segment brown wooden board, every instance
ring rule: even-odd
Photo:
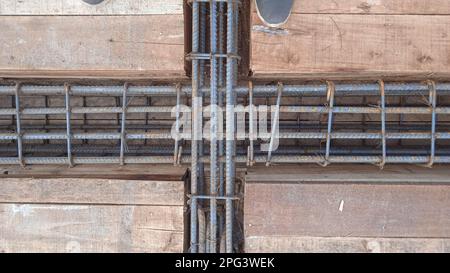
[[[46,165],[40,166],[28,166],[24,168],[15,165],[7,166],[9,165],[0,166],[0,178],[77,178],[100,179],[133,180],[144,180],[148,181],[152,180],[161,181],[183,181],[187,171],[185,167],[178,167],[161,164],[135,165],[129,165],[121,166],[117,164],[104,164],[94,165],[80,165],[73,168],[69,168],[66,166],[50,166]]]
[[[3,31],[0,40],[2,47],[0,54],[0,77],[27,77],[62,77],[103,77],[139,77],[184,77],[184,49],[183,17],[181,13],[176,15],[118,16],[0,16],[0,27]]]
[[[450,238],[449,218],[450,208],[450,170],[444,166],[431,170],[420,167],[389,167],[386,172],[373,168],[356,165],[334,166],[331,169],[306,165],[280,166],[264,170],[261,166],[249,171],[246,178],[244,214],[245,238],[251,240],[245,243],[252,244],[248,251],[282,251],[286,249],[300,251],[319,251],[320,249],[308,246],[308,239],[284,240],[277,237],[295,238],[300,237],[321,237],[392,238]],[[364,174],[368,180],[364,182]],[[350,250],[358,250],[351,246]]]
[[[450,16],[432,15],[397,15],[381,14],[377,15],[345,14],[292,14],[287,24],[281,29],[268,29],[262,24],[257,15],[253,12],[252,35],[252,47],[251,68],[256,78],[269,76],[285,78],[307,75],[325,74],[329,77],[337,74],[341,77],[353,77],[366,74],[384,75],[399,74],[403,76],[420,74],[433,75],[450,75]]]
[[[437,253],[450,253],[450,239],[409,238],[366,238],[344,237],[332,237],[328,238],[322,237],[266,236],[260,237],[247,237],[245,247],[247,252],[251,253],[258,252],[266,252],[269,250],[276,253],[288,253],[293,252],[312,253]]]
[[[301,165],[291,165],[277,165],[270,167],[256,166],[247,170],[246,183],[299,183],[317,183],[321,184],[332,183],[359,183],[368,184],[373,183],[377,184],[384,183],[391,184],[395,183],[418,184],[437,184],[441,183],[445,184],[450,182],[450,171],[447,165],[437,165],[433,168],[428,168],[411,165],[387,165],[381,170],[378,166],[364,165],[341,165],[337,164],[331,165],[325,168],[313,164]]]
[[[183,252],[183,207],[179,206],[168,207],[162,206],[120,206],[74,205],[22,204],[1,204],[0,209],[0,252]]]
[[[187,168],[164,165],[128,166],[102,165],[102,166],[90,165],[71,168],[64,166],[37,166],[22,168],[15,166],[4,166],[0,170],[0,252],[183,252],[186,248],[187,239],[186,226],[186,190],[189,186]]]
[[[184,181],[145,181],[102,179],[63,178],[57,179],[11,178],[0,178],[0,203],[49,203],[91,204],[150,205],[173,206],[183,206],[184,200]]]
[[[342,1],[330,0],[303,0],[301,1],[294,1],[293,13],[343,13],[382,14],[425,14],[434,15],[438,14],[445,15],[450,15],[450,5],[448,1],[444,0],[429,0],[425,1],[421,0],[349,0]]]

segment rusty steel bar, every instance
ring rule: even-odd
[[[71,122],[71,116],[70,95],[70,85],[66,84],[65,87],[65,96],[66,116],[66,136],[67,152],[67,156],[69,167],[73,167],[72,148],[72,143]]]
[[[219,163],[218,158],[218,123],[219,123],[217,107],[218,107],[218,84],[217,80],[218,74],[218,64],[217,59],[212,56],[210,62],[210,108],[211,106],[210,115],[210,172],[210,196],[217,196],[218,192],[218,167]],[[212,55],[217,54],[218,48],[218,24],[217,19],[218,16],[217,11],[218,7],[216,2],[213,0],[210,3],[210,49]],[[209,237],[210,246],[209,251],[214,254],[217,250],[217,203],[216,199],[210,199],[210,239]]]
[[[385,88],[384,83],[381,79],[379,82],[380,86],[380,96],[381,100],[380,104],[381,118],[381,128],[382,148],[382,160],[380,164],[380,168],[384,168],[384,167],[386,163],[387,150],[386,139],[386,111],[385,92]]]
[[[198,143],[196,135],[199,129],[201,131],[201,124],[199,124],[199,116],[200,114],[198,110],[199,88],[199,61],[195,59],[192,62],[192,94],[191,92],[193,108],[192,117],[193,128],[192,133],[191,158],[191,194],[196,195],[198,191]],[[190,236],[190,253],[198,253],[198,204],[196,199],[192,199],[190,206],[191,219],[190,228],[191,233]],[[192,4],[192,52],[199,52],[199,30],[200,24],[199,17],[200,13],[199,2],[195,1]]]
[[[236,72],[235,58],[227,58],[226,77],[226,149],[225,154],[226,160],[225,164],[226,172],[226,177],[225,194],[231,197],[234,193],[234,162],[235,142],[234,144],[235,132],[235,116],[234,112],[235,102],[235,98]],[[232,55],[237,55],[237,49],[235,45],[235,36],[237,32],[236,18],[238,11],[236,3],[232,0],[228,0],[227,5],[227,54]],[[226,224],[225,230],[226,236],[226,253],[233,253],[233,204],[232,200],[226,200],[225,212]]]
[[[436,86],[434,82],[432,81],[428,81],[428,83],[430,91],[429,98],[429,102],[431,109],[431,134],[430,138],[431,140],[430,155],[430,159],[428,164],[427,165],[428,167],[432,167],[434,163],[435,159],[436,141],[436,118],[437,120],[436,111],[437,101]]]
[[[379,83],[335,83],[335,90],[336,96],[379,96]],[[429,89],[427,83],[408,82],[410,83],[385,83],[385,91],[386,95],[409,96],[429,96]],[[122,96],[123,86],[95,86],[71,85],[71,92],[73,96],[87,96],[91,95],[100,96]],[[284,96],[326,96],[328,88],[326,84],[284,84]],[[129,96],[170,96],[175,97],[177,90],[173,85],[159,85],[150,86],[130,85],[128,92]],[[64,85],[45,86],[33,85],[22,85],[21,90],[21,94],[28,96],[37,95],[64,95]],[[276,97],[278,85],[254,85],[253,90],[255,97]],[[184,96],[191,96],[194,88],[208,95],[209,91],[209,87],[203,87],[199,89],[198,86],[182,85],[181,91]],[[442,95],[450,95],[450,82],[444,82],[440,83],[436,83],[436,93]],[[15,89],[14,85],[0,85],[0,95],[15,95]],[[248,95],[248,85],[243,85],[234,87],[234,91],[237,96],[244,97]],[[219,91],[225,91],[226,88],[219,88]],[[236,62],[236,60],[231,57],[231,61]],[[193,63],[199,62],[196,59]]]
[[[379,156],[351,155],[332,155],[328,158],[330,163],[350,164],[379,164]],[[318,164],[323,163],[323,156],[317,155],[273,155],[271,162],[276,163],[296,164],[303,163],[314,163]],[[429,164],[429,155],[393,155],[386,157],[386,164]],[[173,155],[167,156],[146,156],[141,157],[131,156],[125,158],[125,164],[173,164]],[[69,160],[65,157],[24,157],[24,163],[28,165],[67,165]],[[120,157],[82,157],[74,156],[73,159],[74,164],[120,164]],[[0,165],[11,165],[20,164],[18,157],[0,157]],[[450,156],[444,155],[442,156],[435,156],[434,164],[450,164]],[[266,155],[259,155],[255,157],[255,162],[265,164],[267,158]],[[245,164],[247,159],[246,155],[235,156],[235,162]],[[187,164],[191,161],[191,156],[183,156],[180,163]],[[205,163],[209,162],[209,157],[205,156],[198,160],[200,160]],[[220,161],[225,161],[225,158],[221,158]]]
[[[15,87],[15,101],[16,129],[16,134],[17,147],[18,161],[21,166],[25,166],[25,164],[23,154],[23,148],[22,150],[23,142],[21,126],[21,113],[20,96],[21,84],[17,83]]]

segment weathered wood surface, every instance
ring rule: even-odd
[[[252,42],[252,69],[255,76],[278,75],[286,76],[305,73],[309,74],[314,73],[367,73],[389,74],[393,73],[410,74],[425,73],[450,74],[450,16],[406,15],[360,15],[338,14],[293,14],[282,30],[269,30],[263,26],[255,13],[253,13]]]
[[[178,252],[185,251],[185,197],[187,170],[183,168],[164,165],[152,165],[140,166],[90,165],[71,168],[64,166],[37,166],[22,168],[15,166],[4,166],[0,168],[0,252]]]
[[[382,171],[378,166],[363,165],[331,165],[324,169],[324,168],[317,165],[285,165],[268,167],[258,166],[249,169],[246,176],[246,183],[309,183],[362,183],[366,184],[375,183],[385,183],[389,184],[398,183],[435,184],[444,183],[450,183],[450,171],[447,165],[437,165],[433,168],[428,168],[410,165],[386,165]]]
[[[26,204],[1,204],[0,209],[0,252],[181,252],[183,248],[183,207],[141,206],[105,206]]]
[[[429,0],[425,1],[421,0],[349,0],[342,1],[328,0],[304,0],[302,1],[294,1],[293,13],[297,14],[308,13],[343,13],[382,14],[426,14],[433,15],[437,14],[446,15],[450,15],[450,5],[448,1],[444,0]]]
[[[0,77],[10,77],[15,75],[49,77],[56,76],[93,77],[110,76],[127,76],[127,72],[134,77],[140,76],[151,77],[184,77],[184,31],[182,15],[149,15],[147,16],[0,16],[0,26],[2,33],[0,40],[2,47],[0,54]]]
[[[184,181],[144,181],[101,179],[61,179],[6,178],[0,178],[0,203],[50,203],[93,204],[150,205],[173,206],[183,206],[184,200]]]
[[[271,252],[292,251],[301,252],[368,251],[361,242],[369,241],[373,238],[383,238],[379,241],[382,252],[432,252],[449,251],[447,239],[450,239],[450,183],[450,171],[445,165],[431,170],[419,167],[387,167],[386,171],[358,165],[332,166],[326,168],[307,166],[279,166],[263,170],[260,166],[250,170],[246,178],[244,211],[246,251]],[[389,238],[405,238],[394,242]],[[364,172],[369,181],[364,181]]]
[[[133,180],[144,180],[148,181],[152,180],[161,181],[183,181],[186,174],[186,167],[177,167],[164,164],[130,165],[121,166],[116,164],[104,164],[94,165],[80,165],[73,168],[69,168],[66,166],[51,166],[47,165],[37,166],[28,166],[25,168],[19,167],[15,165],[7,166],[9,165],[0,166],[0,178],[58,178],[77,178],[100,179]]]
[[[414,238],[354,238],[350,237],[328,238],[320,237],[268,236],[260,237],[246,237],[245,248],[248,253],[266,252],[269,250],[276,253],[333,253],[450,253],[450,239],[436,239]]]
[[[0,15],[122,15],[167,14],[182,14],[182,0],[109,0],[97,5],[90,5],[80,0],[27,0],[23,1],[11,0],[2,0],[0,3]]]

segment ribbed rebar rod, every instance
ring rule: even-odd
[[[385,107],[385,114],[431,114],[433,111],[437,114],[450,114],[450,107],[430,107],[410,106],[396,107],[392,106],[390,107]],[[381,114],[381,111],[380,107],[348,106],[334,106],[331,113],[338,114]],[[116,113],[120,114],[122,111],[122,107],[72,107],[71,113],[76,114],[101,114]],[[329,113],[329,108],[325,106],[280,106],[280,113]],[[174,107],[170,106],[129,106],[126,113],[171,113]],[[22,109],[22,115],[63,115],[67,112],[65,108],[54,108],[26,108]],[[4,108],[0,110],[0,115],[15,115],[16,108]],[[191,109],[183,109],[183,112],[187,113],[192,112]],[[223,111],[223,109],[218,108],[217,111]],[[249,112],[249,110],[245,108],[244,112]],[[209,110],[205,109],[206,114]]]
[[[174,147],[174,165],[178,165],[179,151],[180,131],[180,120],[179,122],[180,116],[180,112],[181,96],[180,87],[178,84],[177,93],[176,104],[175,123],[175,134],[176,132]]]
[[[282,97],[283,87],[282,83],[279,83],[279,88],[276,103],[275,114],[274,112],[270,136],[270,140],[268,150],[268,154],[266,164],[266,166],[270,166],[270,161],[271,159],[274,142],[276,137],[278,137],[279,131],[278,125],[279,121],[281,99]]]
[[[189,195],[188,197],[192,199],[200,199],[215,200],[239,200],[239,198],[235,196],[223,196],[205,195],[199,195],[195,196]]]
[[[335,88],[336,96],[379,96],[379,84],[375,83],[336,83]],[[385,91],[386,95],[411,96],[429,96],[429,89],[427,84],[422,83],[410,82],[408,83],[385,83]],[[121,96],[122,92],[123,86],[92,86],[72,85],[71,92],[73,96]],[[284,84],[284,96],[325,96],[327,93],[327,84]],[[173,85],[147,86],[130,85],[128,92],[129,96],[176,96],[176,89]],[[23,85],[21,89],[21,93],[26,96],[37,95],[64,95],[64,86],[51,86]],[[275,97],[277,94],[277,85],[255,85],[253,89],[255,97],[263,97],[270,96]],[[450,82],[444,82],[442,83],[436,83],[436,92],[441,95],[450,95]],[[10,85],[0,85],[0,95],[15,95],[15,87]],[[248,95],[248,85],[244,85],[233,88],[236,95],[244,97]],[[192,95],[193,90],[193,86],[182,85],[182,94],[188,96]],[[199,90],[209,96],[209,87],[203,87]],[[227,58],[231,61],[236,62],[233,58]],[[218,91],[225,91],[222,88]]]
[[[199,44],[199,48],[200,54],[206,54],[208,50],[207,49],[207,29],[208,3],[200,3],[200,16],[199,37],[200,41]],[[206,86],[206,60],[201,60],[203,59],[199,58],[199,88],[200,92],[199,96],[202,97],[202,102],[203,104],[203,99],[206,95],[210,95],[204,93],[206,92],[201,90]],[[199,162],[198,165],[198,193],[203,193],[205,186],[205,168],[203,162]],[[205,143],[204,139],[198,140],[198,156],[201,157],[205,154]],[[200,123],[203,124],[203,117]],[[195,51],[191,53],[196,54]]]
[[[125,82],[123,89],[122,103],[121,120],[120,142],[120,165],[124,165],[125,163],[125,155],[124,157],[126,146],[126,124],[127,108],[128,104],[127,97],[128,84],[126,83]]]
[[[206,58],[200,58],[200,56],[196,56],[195,58],[191,58],[199,60],[199,88],[205,86],[205,82],[206,74],[205,68],[206,60],[209,60],[210,56],[207,52],[207,45],[206,41],[207,37],[207,26],[206,22],[207,16],[207,7],[208,3],[200,3],[199,6],[200,10],[199,21],[200,26],[199,27],[199,32],[200,30],[199,37],[200,41],[199,42],[199,52],[193,52],[189,54],[192,57],[195,55],[206,55]]]
[[[327,104],[328,112],[328,121],[327,125],[326,144],[325,160],[323,164],[323,166],[328,166],[331,149],[331,143],[332,137],[331,139],[333,120],[334,101],[335,97],[335,84],[332,82],[327,82],[328,88],[327,96],[327,100],[328,106]]]
[[[380,96],[381,100],[380,104],[381,116],[381,128],[382,148],[382,160],[380,164],[380,168],[383,168],[386,163],[387,150],[386,139],[386,113],[385,92],[385,88],[384,83],[381,79],[379,82],[380,86]]]
[[[70,95],[70,85],[66,84],[65,87],[65,97],[66,117],[66,138],[67,152],[67,156],[69,167],[73,167],[72,150],[72,143],[71,122],[71,116]]]
[[[21,84],[17,83],[15,87],[15,101],[16,129],[16,134],[17,148],[18,160],[21,166],[25,166],[25,163],[23,157],[23,152],[22,148],[23,144],[22,138],[21,121],[21,113],[20,96]]]
[[[249,138],[248,159],[248,166],[253,166],[254,162],[254,140],[256,140],[255,132],[254,128],[256,124],[254,124],[255,120],[254,113],[253,89],[253,84],[250,80],[249,85],[249,114]]]
[[[204,211],[201,207],[201,206],[202,205],[198,206],[198,221],[199,243],[198,252],[201,253],[205,253],[206,251],[206,224],[207,226],[206,219],[206,215]]]
[[[273,155],[271,162],[276,163],[296,164],[303,163],[323,163],[323,156],[319,155]],[[333,155],[329,157],[330,163],[353,164],[357,163],[366,164],[379,164],[379,156],[353,155]],[[173,164],[173,159],[172,155],[166,156],[130,156],[125,158],[125,164]],[[429,155],[393,155],[386,157],[386,164],[429,164]],[[67,157],[24,157],[24,163],[28,165],[66,165],[69,163]],[[120,164],[120,157],[82,157],[74,156],[73,159],[74,164]],[[18,157],[0,157],[0,165],[9,165],[20,164]],[[435,156],[434,164],[450,164],[450,156]],[[247,159],[246,155],[235,156],[235,162],[245,164]],[[266,155],[255,156],[255,162],[260,163],[265,163],[267,158]],[[191,162],[191,156],[184,156],[180,159],[183,164],[187,164]],[[205,156],[200,160],[207,163],[210,158]],[[227,159],[223,158],[220,160],[224,161]]]
[[[226,188],[225,193],[228,197],[234,194],[234,152],[235,148],[234,145],[235,129],[234,100],[234,89],[236,80],[235,77],[235,58],[227,58],[226,79],[226,160],[225,164],[226,170]],[[237,8],[233,0],[228,0],[227,5],[227,54],[234,55],[236,54],[235,41],[235,37],[237,30],[235,23],[235,19]],[[232,200],[227,200],[225,209],[226,219],[226,226],[225,230],[226,234],[226,253],[233,253],[233,204]]]
[[[226,25],[225,16],[226,3],[220,1],[218,4],[218,46],[218,53],[225,54],[226,51],[225,46],[225,29]],[[224,106],[224,94],[223,89],[225,85],[225,73],[226,69],[225,64],[225,59],[219,57],[218,62],[218,83],[219,89],[218,100],[218,104],[221,110]],[[219,189],[218,193],[220,197],[225,195],[225,166],[224,162],[219,162]],[[224,234],[225,224],[225,216],[222,208],[218,216],[218,234]],[[218,150],[219,158],[223,158],[225,151],[225,147],[223,138],[222,136],[218,142]],[[219,116],[222,118],[221,125],[222,129],[221,134],[223,135],[223,113]]]
[[[382,140],[383,136],[381,132],[376,132],[372,133],[368,132],[333,132],[329,135],[331,139],[377,139]],[[121,134],[116,132],[106,132],[104,133],[72,133],[72,139],[79,140],[121,140]],[[326,139],[328,134],[324,132],[279,132],[279,139]],[[387,139],[431,139],[433,135],[431,132],[387,132],[384,137]],[[125,137],[128,140],[143,140],[147,139],[164,140],[173,140],[171,132],[163,132],[161,133],[127,133]],[[67,140],[67,134],[59,132],[60,133],[23,133],[21,137],[22,140]],[[0,140],[16,140],[19,138],[16,133],[0,133]],[[445,140],[450,139],[450,131],[448,132],[434,132],[434,139]],[[186,140],[190,140],[192,135],[185,133],[180,133],[180,137]],[[271,134],[269,133],[261,133],[259,137],[262,139],[270,138]],[[249,138],[248,133],[244,137]]]
[[[198,117],[200,113],[198,108],[199,98],[199,61],[194,59],[192,62],[192,102],[193,106],[192,117],[192,127],[191,162],[191,194],[196,195],[198,186],[198,143],[196,135],[201,128],[201,124],[199,122]],[[197,200],[193,199],[190,206],[191,219],[190,249],[191,253],[198,253],[198,219],[197,215],[198,211],[197,204]],[[199,48],[199,3],[195,1],[192,4],[192,52],[198,52]]]
[[[434,164],[435,157],[436,143],[436,120],[437,118],[436,113],[437,99],[436,86],[434,81],[428,81],[429,90],[430,90],[429,98],[429,102],[431,109],[431,134],[430,139],[431,141],[430,146],[431,144],[430,151],[430,157],[428,165],[428,167],[432,167]]]
[[[73,145],[72,150],[73,154],[89,154],[93,155],[106,154],[115,154],[119,152],[119,147],[108,145],[81,145]],[[163,156],[171,156],[174,148],[169,145],[156,147],[154,146],[145,147],[144,150],[139,144],[135,146],[128,146],[128,151],[132,154],[136,155],[147,154]],[[56,154],[66,153],[67,146],[58,144],[47,144],[45,145],[23,145],[23,153]],[[300,147],[288,145],[289,146],[282,146],[272,153],[279,155],[310,155],[319,154],[321,150],[315,146],[304,146]],[[335,146],[333,150],[334,154],[344,155],[348,154],[369,155],[378,155],[379,151],[374,147],[361,147],[357,146],[349,147]],[[429,155],[429,150],[425,149],[421,146],[411,146],[413,147],[390,149],[389,152],[390,155]],[[14,143],[0,146],[0,153],[16,153],[17,147]],[[450,155],[450,147],[446,146],[442,146],[436,150],[436,155]],[[241,156],[247,156],[248,149],[239,146],[236,153]],[[184,150],[181,155],[190,155],[190,150]],[[258,150],[257,154],[264,154],[266,153]],[[222,159],[225,157],[219,157]]]
[[[210,105],[211,109],[210,114],[210,192],[211,196],[217,196],[218,192],[218,145],[218,113],[217,109],[218,105],[218,84],[217,80],[218,74],[218,64],[216,58],[211,58],[210,73]],[[210,246],[209,250],[214,254],[217,250],[217,203],[215,199],[210,199]],[[210,49],[212,54],[216,54],[218,49],[217,44],[217,3],[213,0],[210,3]]]

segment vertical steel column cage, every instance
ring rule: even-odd
[[[199,240],[198,229],[198,199],[209,199],[209,236],[206,249],[215,253],[218,249],[218,243],[217,236],[225,238],[225,247],[219,247],[229,253],[233,251],[233,209],[234,177],[235,172],[234,167],[235,148],[234,135],[234,120],[235,93],[234,89],[237,81],[237,39],[238,17],[238,3],[234,0],[222,1],[214,0],[208,1],[192,0],[192,51],[189,57],[192,61],[192,109],[191,168],[191,234],[190,251],[194,253],[198,251]],[[199,138],[203,123],[199,109],[201,105],[201,95],[199,90],[204,82],[203,78],[205,60],[209,60],[210,68],[209,78],[210,122],[210,131],[209,136],[210,144],[209,159],[210,173],[208,198],[200,198],[199,188],[205,188],[198,185],[204,182],[199,180],[199,158],[203,149],[197,145],[202,142]],[[219,118],[218,108],[223,102],[222,92],[218,91],[225,86],[226,114],[226,142],[219,141]],[[205,37],[206,8],[204,4],[209,3],[209,41],[210,49],[209,56],[204,52],[199,52],[204,49]],[[225,196],[231,197],[225,199],[225,220],[218,211],[217,199]],[[225,154],[224,165],[219,159]],[[223,223],[225,223],[225,232],[222,236]],[[226,39],[226,53],[223,51]],[[225,143],[225,153],[223,145]]]

